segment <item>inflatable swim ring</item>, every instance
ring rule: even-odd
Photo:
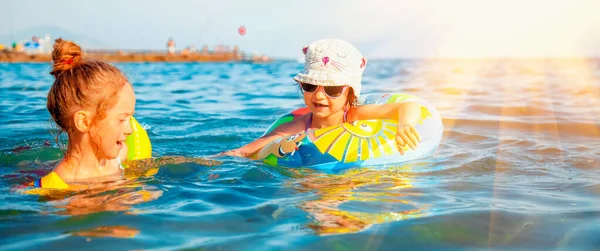
[[[354,167],[376,166],[397,164],[433,155],[441,141],[443,130],[443,126],[440,115],[434,107],[426,101],[413,95],[397,93],[399,94],[369,94],[361,97],[359,104],[383,104],[409,102],[418,102],[421,106],[420,119],[415,127],[421,137],[421,141],[415,151],[406,146],[404,155],[399,154],[395,140],[395,135],[397,123],[395,120],[361,120],[336,126],[318,129],[280,138],[268,144],[259,151],[255,157],[262,160],[268,165],[293,168],[305,167],[315,169],[323,172],[334,173]],[[308,108],[304,107],[293,111],[277,119],[268,129],[265,134],[280,126],[309,112]]]

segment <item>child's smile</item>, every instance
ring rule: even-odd
[[[125,140],[119,140],[121,141],[117,141],[116,143],[119,149],[122,149],[123,145],[123,144]]]
[[[329,105],[321,103],[313,102],[313,106],[318,110],[319,109],[323,109],[329,107]]]

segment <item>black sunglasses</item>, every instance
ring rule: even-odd
[[[318,88],[323,88],[325,94],[331,98],[336,98],[342,95],[342,94],[348,86],[347,85],[341,86],[326,86],[316,85],[305,83],[300,83],[301,88],[304,92],[308,92],[311,93],[317,91]]]

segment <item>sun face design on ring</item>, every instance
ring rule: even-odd
[[[351,123],[345,123],[342,125],[344,129],[355,136],[365,138],[374,136],[379,133],[382,129],[383,122],[380,120],[361,120],[359,121],[355,121]]]
[[[350,123],[345,123],[341,126],[324,128],[315,130],[315,139],[314,143],[321,153],[328,153],[339,161],[348,162],[352,162],[365,160],[369,158],[375,158],[396,153],[395,148],[395,132],[397,124],[394,120],[361,120]]]

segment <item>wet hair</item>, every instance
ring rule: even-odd
[[[53,67],[50,73],[55,79],[48,94],[47,101],[47,108],[54,121],[59,127],[60,130],[57,136],[64,131],[68,134],[72,133],[75,129],[72,117],[77,110],[85,109],[96,112],[93,118],[92,124],[103,119],[106,115],[105,111],[115,106],[118,99],[117,93],[124,85],[129,84],[124,74],[114,66],[106,62],[84,59],[81,47],[71,41],[65,40],[58,38],[55,42],[52,53]]]
[[[347,96],[347,102],[348,108],[350,108],[354,107],[358,105],[358,99],[354,93],[354,89],[352,87],[348,88],[350,89]]]

